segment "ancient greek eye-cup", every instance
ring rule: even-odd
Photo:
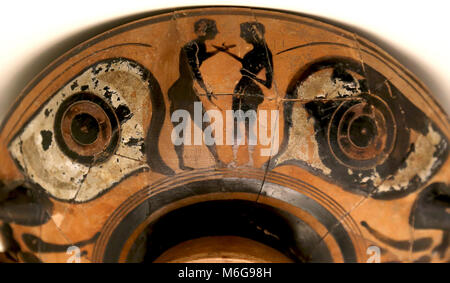
[[[356,33],[322,20],[292,13],[260,9],[225,7],[177,9],[153,15],[107,31],[75,47],[49,65],[20,94],[1,126],[0,137],[0,193],[0,260],[27,262],[433,262],[450,261],[450,202],[449,119],[427,87],[393,57]]]

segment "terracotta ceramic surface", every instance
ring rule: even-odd
[[[213,7],[178,10],[153,16],[115,28],[74,48],[47,67],[26,87],[10,110],[0,132],[0,181],[1,261],[84,262],[190,261],[236,262],[240,261],[347,262],[445,262],[450,260],[450,166],[448,158],[449,120],[437,102],[420,81],[387,53],[357,34],[315,19],[289,13],[250,8]],[[229,249],[221,249],[216,238],[231,242]]]

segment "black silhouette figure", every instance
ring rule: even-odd
[[[232,109],[235,111],[240,110],[245,111],[252,110],[256,113],[258,107],[264,100],[264,95],[259,83],[270,89],[272,85],[273,75],[273,65],[272,54],[267,45],[264,38],[265,28],[261,23],[253,22],[246,22],[240,24],[240,37],[253,46],[253,49],[247,53],[242,58],[230,52],[224,47],[215,46],[216,49],[224,52],[240,62],[242,65],[240,72],[242,76],[235,88],[232,103]],[[232,167],[236,166],[237,155],[238,147],[237,142],[234,142],[233,149],[233,162],[229,165]],[[248,165],[253,166],[253,156],[254,145],[248,145],[249,155],[249,160]],[[250,127],[249,119],[245,119],[245,139],[249,141]],[[256,77],[265,68],[265,80]],[[234,128],[239,131],[236,118],[234,124]]]
[[[218,32],[215,21],[208,19],[201,19],[194,24],[194,30],[198,37],[184,45],[180,51],[179,58],[179,71],[180,75],[176,82],[172,85],[168,91],[168,97],[171,102],[170,109],[170,114],[179,109],[188,111],[193,118],[194,116],[194,102],[200,102],[198,95],[194,88],[195,80],[206,93],[208,99],[215,98],[214,94],[209,90],[204,82],[202,75],[200,71],[200,67],[204,61],[218,53],[219,49],[213,52],[207,52],[205,41],[214,39]],[[183,156],[184,148],[184,144],[179,145],[175,145],[175,150],[179,160],[179,167],[183,170],[193,170],[193,168],[184,165],[184,160]],[[220,164],[216,150],[215,145],[209,145],[208,148],[218,164]],[[205,122],[198,126],[204,130],[210,124]],[[204,107],[202,107],[202,118],[205,113]],[[174,127],[180,122],[173,122]],[[226,50],[228,49],[225,45],[222,49]]]

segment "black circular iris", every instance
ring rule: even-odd
[[[96,141],[100,130],[98,122],[94,117],[86,113],[82,113],[75,116],[72,121],[71,126],[71,134],[75,141],[82,145],[87,145],[91,144]]]
[[[377,130],[376,126],[371,118],[367,116],[362,116],[357,118],[353,121],[349,130],[349,137],[354,144],[359,147],[367,147],[376,136],[377,134]]]

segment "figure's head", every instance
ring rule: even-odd
[[[210,39],[214,39],[218,32],[215,21],[210,19],[199,19],[194,25],[194,30],[197,35],[199,38]]]
[[[246,23],[241,23],[240,28],[241,31],[240,36],[247,42],[251,44],[255,44],[264,42],[264,38],[265,28],[263,24],[256,22],[244,22]]]

